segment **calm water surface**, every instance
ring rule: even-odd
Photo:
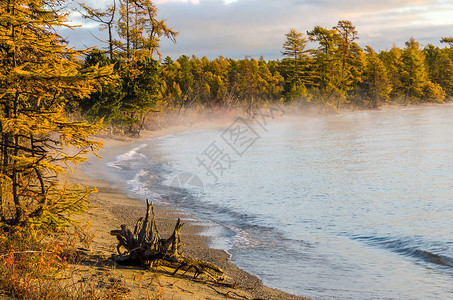
[[[107,170],[127,179],[127,188],[137,194],[170,203],[210,222],[213,229],[206,233],[214,236],[213,245],[230,252],[232,262],[262,279],[264,284],[297,294],[322,299],[453,299],[453,105],[387,111],[362,112],[323,117],[274,122],[264,128],[250,124],[260,137],[240,157],[221,140],[223,130],[195,130],[150,140],[109,162]],[[216,183],[197,160],[214,141],[233,161]],[[186,172],[199,176],[204,188],[195,179],[176,189],[174,177]]]

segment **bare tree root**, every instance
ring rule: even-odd
[[[184,274],[190,271],[194,273],[194,279],[200,275],[204,274],[215,282],[220,282],[224,279],[223,270],[211,263],[204,261],[187,257],[182,254],[180,249],[183,244],[181,243],[180,232],[183,225],[178,217],[172,236],[166,239],[160,237],[156,224],[153,203],[147,200],[147,210],[145,218],[140,218],[137,222],[133,233],[128,229],[126,225],[121,225],[121,230],[112,230],[110,234],[116,236],[119,242],[117,247],[118,255],[115,259],[117,263],[125,265],[139,266],[147,269],[151,267],[164,266],[174,270],[173,275],[175,275],[179,270],[184,271]],[[121,247],[125,248],[127,252],[121,253]]]

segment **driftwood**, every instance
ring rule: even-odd
[[[223,270],[211,263],[187,257],[182,254],[180,249],[182,245],[180,237],[180,232],[183,225],[178,217],[173,233],[167,240],[160,237],[156,224],[154,211],[152,202],[147,199],[147,210],[145,218],[140,218],[137,222],[133,233],[128,229],[126,225],[121,225],[121,230],[112,230],[110,234],[116,236],[119,242],[117,249],[119,256],[116,257],[116,262],[120,264],[138,266],[143,267],[147,269],[151,267],[163,266],[174,269],[173,276],[180,270],[187,272],[193,270],[195,278],[202,274],[206,275],[215,281],[219,281],[223,280]],[[121,246],[127,250],[123,253],[121,251]]]

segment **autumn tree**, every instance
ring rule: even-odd
[[[162,99],[166,104],[169,108],[177,106],[178,100],[182,98],[182,93],[181,89],[179,85],[176,81],[176,73],[177,68],[174,61],[171,57],[167,56],[163,61],[161,66],[162,72],[162,78],[161,89],[160,93],[162,97]]]
[[[281,95],[283,91],[284,87],[285,80],[278,71],[272,71],[270,70],[267,62],[261,57],[258,62],[259,64],[259,74],[263,83],[261,87],[260,95],[261,99],[265,100],[267,102],[278,101],[282,99]]]
[[[401,102],[400,98],[402,98],[405,96],[401,96],[404,94],[401,74],[402,70],[402,50],[394,45],[393,45],[391,49],[387,51],[381,51],[379,54],[380,59],[384,64],[388,72],[389,80],[391,85],[391,89],[390,96],[394,101]]]
[[[448,44],[450,46],[448,47],[453,47],[453,37],[444,37],[439,41],[442,43]]]
[[[305,96],[307,92],[306,85],[311,83],[309,68],[309,62],[308,51],[306,47],[308,40],[303,33],[297,31],[292,27],[289,33],[285,34],[286,38],[283,48],[282,55],[286,57],[283,61],[283,63],[286,67],[285,72],[287,76],[286,85],[286,91],[287,99],[291,100]]]
[[[366,46],[366,55],[365,66],[363,74],[363,87],[365,96],[368,101],[368,108],[377,108],[380,102],[384,101],[389,99],[389,96],[392,89],[389,78],[387,70],[384,64],[381,60],[378,55],[370,46]]]
[[[279,99],[279,96],[283,88],[284,81],[282,76],[277,71],[273,74],[271,73],[263,59],[258,60],[250,58],[246,58],[231,64],[232,68],[232,78],[231,80],[236,88],[236,96],[240,104],[248,115],[252,115],[255,109],[264,103]]]
[[[230,65],[230,61],[222,56],[220,56],[211,62],[211,69],[215,77],[216,87],[217,103],[219,103],[219,106],[225,107],[229,107],[234,99],[235,92],[234,89],[234,82],[231,82],[229,74]]]
[[[71,222],[71,215],[83,212],[87,208],[86,201],[91,189],[59,183],[56,176],[65,172],[67,166],[72,163],[76,164],[85,161],[84,154],[98,150],[101,144],[89,138],[98,129],[100,125],[71,121],[65,111],[65,105],[74,100],[88,97],[96,88],[101,81],[105,81],[111,73],[111,68],[95,66],[82,70],[79,58],[84,52],[74,50],[67,47],[62,39],[55,32],[56,27],[67,26],[65,16],[57,5],[63,2],[55,0],[12,0],[0,2],[0,177],[0,221],[3,226],[14,226],[28,224],[50,228],[60,228]]]
[[[308,41],[306,37],[302,33],[297,31],[293,28],[291,28],[289,33],[285,34],[286,40],[283,45],[283,49],[282,54],[289,58],[293,61],[294,69],[297,69],[298,64],[307,52],[305,49]]]
[[[356,91],[361,81],[361,75],[363,70],[364,58],[364,53],[355,41],[358,39],[356,27],[349,21],[345,20],[341,20],[332,29],[328,29],[318,26],[308,33],[310,40],[319,43],[318,48],[314,50],[314,55],[315,69],[317,80],[316,82],[319,88],[319,93],[318,98],[322,104],[328,106],[332,109],[337,110],[343,104],[349,102],[347,97],[358,100],[357,96],[351,93],[351,91]]]
[[[314,58],[315,84],[317,91],[315,101],[323,106],[323,108],[328,107],[331,109],[335,109],[335,103],[341,99],[345,99],[344,92],[340,89],[341,83],[340,70],[341,66],[337,56],[338,46],[338,35],[335,29],[329,29],[319,26],[315,26],[313,30],[307,32],[310,40],[318,43],[318,48],[313,50]]]
[[[438,83],[450,98],[453,94],[453,48],[449,47],[441,49],[430,44],[429,44],[423,50],[428,71],[428,75],[430,80],[434,83]]]
[[[120,0],[120,6],[119,10],[120,18],[117,23],[117,32],[120,39],[114,42],[123,52],[123,56],[130,60],[133,57],[141,57],[145,56],[152,57],[157,54],[160,59],[161,55],[159,49],[160,39],[164,37],[176,42],[176,37],[179,33],[166,25],[165,20],[160,20],[157,18],[158,10],[151,0]]]
[[[314,67],[316,74],[316,79],[315,83],[319,91],[317,98],[319,104],[328,105],[331,97],[335,90],[337,84],[336,81],[336,70],[338,69],[337,62],[334,58],[334,53],[336,49],[336,33],[334,30],[330,30],[320,26],[315,26],[313,30],[307,32],[310,41],[318,43],[318,48],[313,50],[314,58]]]
[[[208,104],[212,107],[212,102],[216,96],[213,92],[216,90],[211,90],[211,88],[214,88],[214,76],[210,69],[210,63],[206,56],[201,59],[193,55],[190,61],[191,67],[192,72],[194,80],[193,84],[191,88],[192,94],[188,97],[194,101],[199,101]]]
[[[339,62],[339,89],[340,93],[346,96],[354,96],[352,95],[348,95],[348,92],[357,89],[358,84],[362,81],[361,77],[363,68],[364,58],[363,51],[355,41],[358,39],[358,32],[353,24],[347,20],[340,20],[337,25],[332,29],[336,30],[338,38],[336,40],[338,44],[336,55]],[[339,100],[337,103],[337,109],[340,103]]]
[[[176,105],[178,108],[178,114],[180,115],[184,108],[188,106],[194,100],[193,93],[193,86],[195,81],[194,76],[192,70],[192,65],[188,56],[184,55],[179,57],[175,63],[174,74],[175,78],[176,86],[175,88],[180,90],[179,96],[176,101]]]
[[[435,101],[439,102],[443,101],[445,97],[445,93],[439,85],[431,82],[428,77],[428,73],[426,69],[425,56],[418,42],[417,43],[413,37],[410,40],[406,42],[406,46],[402,54],[402,68],[401,75],[403,87],[405,94],[406,103],[417,101]]]
[[[406,41],[406,46],[402,54],[402,78],[403,86],[405,90],[406,102],[411,102],[413,99],[421,97],[423,88],[423,86],[428,80],[426,71],[425,66],[425,58],[418,42],[417,43],[413,37],[407,43]]]
[[[91,20],[95,22],[100,23],[100,30],[104,30],[107,29],[108,33],[108,42],[107,40],[108,45],[109,57],[111,61],[115,57],[113,56],[114,44],[113,31],[115,23],[115,16],[117,11],[116,0],[113,0],[113,5],[109,6],[104,10],[97,9],[90,7],[83,3],[79,3],[79,6],[82,8],[81,13],[84,18]]]

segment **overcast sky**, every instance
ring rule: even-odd
[[[390,49],[394,43],[399,47],[404,47],[404,43],[412,36],[423,45],[430,43],[440,46],[439,40],[445,36],[453,36],[453,0],[273,0],[159,0],[153,2],[158,6],[160,18],[167,19],[168,26],[180,31],[176,45],[162,40],[161,51],[164,56],[178,57],[183,54],[189,55],[206,56],[212,59],[220,55],[237,59],[249,56],[258,58],[262,55],[266,59],[281,58],[281,49],[287,32],[293,27],[298,31],[305,32],[317,25],[330,28],[343,19],[352,21],[359,33],[359,42],[361,46],[370,45],[376,50]],[[100,47],[105,47],[92,36],[106,39],[106,32],[99,32],[96,26],[85,21],[74,14],[71,18],[73,23],[84,25],[75,31],[61,31],[62,36],[68,38],[73,46],[77,48],[99,44]],[[96,7],[110,4],[108,0],[84,1],[89,4],[94,2]]]

